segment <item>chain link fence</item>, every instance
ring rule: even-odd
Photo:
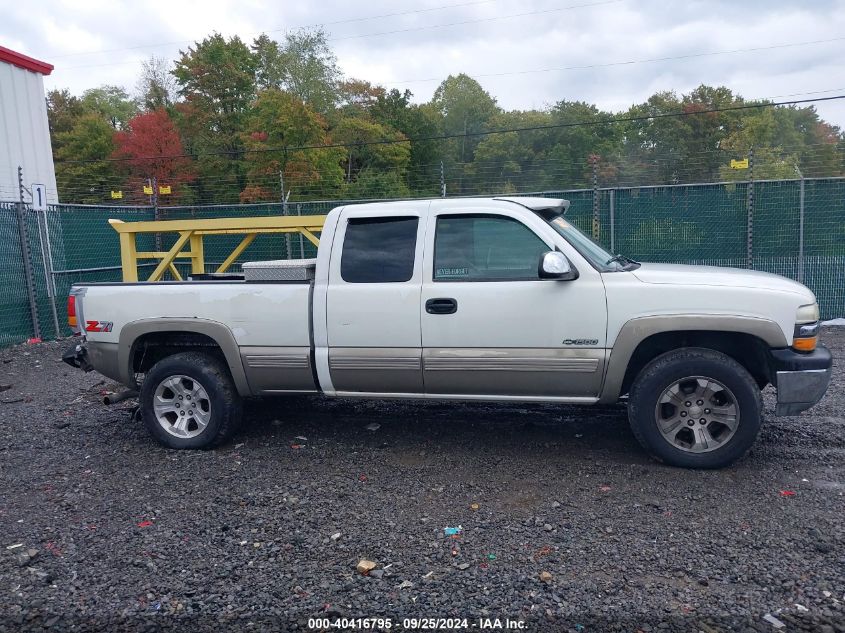
[[[568,198],[572,203],[567,218],[611,250],[644,261],[739,267],[775,273],[799,280],[816,292],[824,319],[845,315],[845,178],[829,178],[549,191],[525,195]],[[325,214],[332,208],[358,200],[177,207],[56,205],[40,213],[21,203],[0,203],[0,273],[5,291],[0,299],[0,346],[18,343],[32,337],[67,336],[65,299],[72,283],[122,280],[118,237],[107,221],[112,218],[130,222],[145,220]],[[230,270],[236,272],[244,261],[316,256],[316,247],[299,235],[259,235]],[[206,236],[205,253],[207,271],[212,273],[242,238],[238,235]],[[167,250],[176,238],[170,234],[138,236],[139,251]],[[183,276],[190,275],[190,264],[176,264]],[[154,270],[155,262],[141,263],[141,273]]]

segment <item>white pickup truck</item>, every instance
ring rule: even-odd
[[[245,264],[243,278],[178,282],[81,284],[72,287],[68,317],[82,338],[64,357],[71,365],[94,369],[138,391],[144,424],[160,443],[173,448],[202,448],[225,442],[238,428],[243,397],[315,392],[344,397],[526,401],[586,405],[627,400],[630,423],[636,437],[653,456],[673,466],[719,468],[739,459],[753,444],[761,423],[761,390],[769,383],[777,388],[777,415],[795,415],[821,400],[831,379],[831,354],[817,343],[820,315],[814,294],[803,285],[776,275],[737,269],[641,263],[607,252],[566,221],[567,200],[525,198],[439,199],[342,206],[326,217],[316,260]]]

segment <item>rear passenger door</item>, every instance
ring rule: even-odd
[[[332,384],[336,392],[397,393],[422,393],[420,301],[424,221],[419,212],[397,210],[377,213],[352,207],[342,212],[332,247],[326,308],[327,312],[328,362]]]

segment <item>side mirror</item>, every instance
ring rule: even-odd
[[[577,279],[579,275],[577,270],[571,266],[570,262],[563,253],[556,251],[544,252],[540,259],[538,271],[539,278],[544,279],[552,279],[566,281]]]

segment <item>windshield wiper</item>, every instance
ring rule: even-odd
[[[640,263],[626,256],[621,254],[615,255],[606,262],[606,265],[617,262],[626,265],[638,265]]]

